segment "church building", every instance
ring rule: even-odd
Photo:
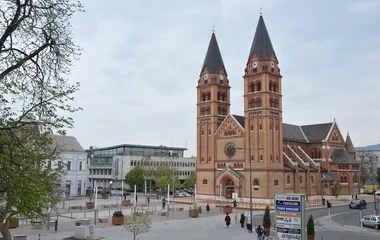
[[[220,194],[225,198],[231,198],[233,193],[238,193],[239,201],[249,201],[250,193],[252,187],[253,202],[266,202],[273,198],[273,194],[280,193],[301,193],[306,195],[310,198],[319,198],[323,196],[351,195],[359,194],[359,164],[355,159],[355,149],[349,135],[344,139],[336,122],[308,125],[298,125],[283,123],[282,98],[282,75],[280,74],[279,61],[273,47],[262,15],[260,16],[243,75],[244,89],[243,97],[244,105],[244,116],[230,114],[230,83],[218,44],[215,33],[213,32],[199,77],[197,89],[197,161],[196,166],[197,198],[204,199],[219,199]]]

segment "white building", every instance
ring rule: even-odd
[[[58,147],[60,152],[60,161],[63,161],[66,169],[66,173],[63,177],[63,183],[66,187],[66,195],[75,196],[86,195],[86,190],[87,168],[86,169],[87,154],[75,137],[67,136],[53,135],[52,138],[54,142],[54,145]]]
[[[355,149],[357,150],[356,157],[359,162],[360,162],[362,171],[361,174],[364,174],[368,177],[365,177],[366,181],[365,185],[366,184],[380,184],[376,180],[377,173],[377,169],[380,168],[380,144],[376,145],[357,148]]]
[[[88,156],[88,186],[93,187],[94,181],[97,181],[98,186],[103,187],[121,188],[122,181],[127,173],[136,166],[147,164],[154,169],[165,164],[173,167],[178,173],[178,177],[181,183],[189,176],[191,172],[195,172],[196,158],[185,158],[183,152],[187,149],[183,148],[160,146],[130,145],[126,144],[104,148],[91,148],[87,150]],[[148,189],[150,184],[148,183]]]

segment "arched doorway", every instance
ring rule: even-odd
[[[228,178],[226,178],[222,180],[221,184],[223,185],[224,189],[224,197],[228,199],[231,199],[232,197],[232,193],[236,192],[235,191],[235,185],[232,179]]]

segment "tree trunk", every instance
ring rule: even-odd
[[[10,232],[8,228],[5,223],[0,223],[0,233],[2,234],[3,238],[3,240],[12,240],[12,237]]]

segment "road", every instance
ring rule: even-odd
[[[336,224],[332,223],[328,223],[322,224],[317,220],[325,216],[328,216],[329,212],[328,208],[310,209],[306,211],[306,222],[311,214],[316,221],[315,226],[315,233],[316,231],[315,239],[317,240],[322,239],[321,236],[326,240],[376,240],[380,239],[380,231],[364,228],[362,232],[358,226],[358,222],[360,211],[358,210],[352,210],[348,208],[348,205],[341,206],[333,206],[330,211],[332,217],[332,221],[337,221]],[[253,225],[255,226],[262,223],[263,215],[256,215],[253,219]],[[271,214],[272,224],[273,225],[275,215]],[[371,209],[363,210],[367,213],[371,213]],[[355,226],[355,228],[350,227],[349,225]]]

